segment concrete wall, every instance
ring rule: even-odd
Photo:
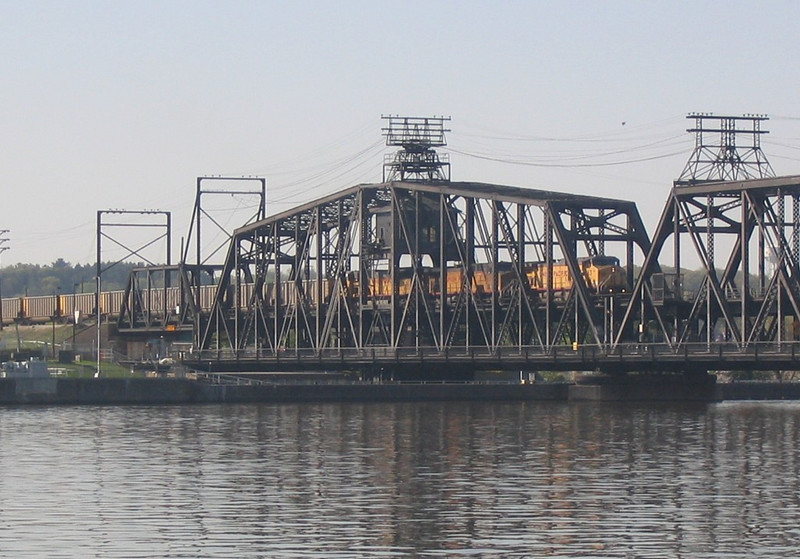
[[[716,385],[717,400],[800,400],[800,383],[790,383],[749,381],[747,382],[742,382],[720,383]]]
[[[800,383],[750,382],[705,385],[698,390],[698,385],[662,384],[647,385],[633,383],[572,385],[564,383],[542,384],[397,384],[216,385],[183,379],[138,378],[134,379],[70,379],[48,378],[0,379],[0,405],[46,404],[83,405],[215,403],[276,402],[376,402],[469,400],[484,401],[712,401],[728,400],[800,400]]]
[[[0,404],[145,404],[200,403],[281,402],[369,401],[530,400],[566,401],[568,386],[564,384],[545,384],[533,385],[511,384],[368,384],[341,385],[333,384],[305,385],[215,385],[184,379],[70,379],[46,378],[42,379],[0,379]]]
[[[589,377],[569,387],[569,401],[643,401],[712,402],[720,400],[716,391],[716,378],[712,375],[702,375],[694,376],[674,375],[643,374],[639,375]]]
[[[64,379],[51,377],[42,379],[0,379],[0,404],[142,404],[185,403],[198,401],[198,386],[191,381],[166,379]]]

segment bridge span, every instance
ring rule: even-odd
[[[206,371],[270,371],[313,370],[410,371],[417,376],[434,378],[454,369],[467,376],[477,370],[644,372],[704,373],[719,370],[796,370],[800,330],[800,176],[774,177],[758,146],[762,117],[722,117],[720,130],[698,127],[699,132],[722,132],[724,153],[736,155],[733,135],[743,120],[752,121],[756,175],[746,173],[743,157],[706,160],[709,145],[701,138],[686,175],[674,183],[651,241],[633,201],[491,184],[449,181],[434,153],[415,136],[397,136],[404,147],[383,183],[358,185],[234,230],[223,266],[213,269],[214,295],[202,304],[198,293],[202,269],[179,264],[171,284],[185,286],[172,317],[142,311],[132,304],[124,307],[120,330],[132,335],[146,326],[148,335],[161,328],[183,336],[189,349],[182,355],[186,366]],[[697,288],[685,286],[684,265],[698,262],[702,276]],[[147,298],[131,288],[129,298],[139,301]]]
[[[578,347],[556,346],[546,353],[535,347],[499,347],[494,350],[479,347],[440,350],[432,347],[404,348],[373,347],[360,349],[352,348],[329,348],[318,351],[310,349],[283,349],[278,351],[246,350],[235,352],[228,350],[204,350],[186,357],[185,364],[194,370],[211,373],[326,371],[335,372],[350,371],[382,376],[423,378],[436,376],[429,370],[451,371],[454,376],[469,376],[478,371],[518,371],[522,373],[544,371],[600,372],[610,374],[635,373],[678,373],[692,375],[718,371],[800,370],[800,343],[786,343],[781,346],[764,343],[753,345],[743,351],[730,344],[682,344],[678,350],[665,344],[632,344],[618,345],[611,350],[589,345]]]
[[[797,342],[800,311],[798,268],[800,176],[674,186],[653,243],[649,241],[634,203],[493,185],[394,183],[360,186],[236,231],[214,304],[195,341],[199,352],[186,363],[203,369],[268,370],[408,367],[489,369],[706,372],[716,370],[797,370]],[[706,273],[697,291],[684,290],[680,262],[690,256],[697,257]],[[673,268],[662,267],[663,253],[672,236]],[[610,269],[625,270],[618,284]],[[559,272],[570,280],[559,283]],[[285,279],[270,284],[268,277]]]
[[[434,376],[439,365],[482,369],[640,371],[777,370],[796,369],[796,341],[800,332],[800,218],[800,176],[673,186],[652,243],[633,202],[489,184],[400,182],[360,185],[235,230],[223,266],[216,270],[217,284],[197,291],[193,267],[178,265],[163,271],[179,275],[170,285],[181,286],[178,304],[162,304],[164,317],[153,307],[135,313],[135,305],[124,306],[119,329],[124,334],[179,336],[192,351],[185,354],[187,365],[205,370],[326,370],[424,365]],[[704,274],[698,290],[684,289],[681,263],[690,257],[699,260]],[[153,299],[155,291],[144,296],[132,286],[125,300]]]

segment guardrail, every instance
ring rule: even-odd
[[[384,347],[311,349],[305,348],[288,348],[275,351],[267,349],[252,349],[236,351],[208,350],[184,354],[183,361],[200,367],[204,362],[210,371],[216,365],[239,364],[240,369],[250,362],[256,364],[261,363],[289,371],[294,365],[299,368],[345,369],[352,366],[403,364],[467,364],[487,368],[491,367],[510,368],[532,365],[562,369],[581,364],[584,369],[626,364],[650,364],[650,368],[672,364],[688,365],[711,369],[715,366],[722,368],[747,368],[759,363],[771,367],[777,362],[793,364],[800,359],[800,342],[759,342],[740,346],[736,344],[722,342],[681,344],[675,347],[664,344],[639,344],[559,346],[522,346],[451,348],[440,349],[435,347],[397,348]]]
[[[289,377],[268,375],[260,377],[249,376],[249,377],[234,375],[226,373],[197,373],[197,379],[210,384],[242,386],[271,386],[284,385],[288,386],[309,385],[344,386],[367,386],[376,384],[404,386],[416,386],[420,385],[431,386],[474,386],[478,385],[493,386],[504,386],[521,384],[519,380],[415,380],[411,381],[399,380],[382,380],[378,383],[374,380],[363,380],[353,377],[340,377],[316,374],[312,377]]]

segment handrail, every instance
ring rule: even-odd
[[[755,342],[742,346],[728,342],[703,342],[678,344],[674,346],[664,343],[637,343],[610,345],[586,344],[575,347],[562,345],[543,348],[537,345],[524,346],[472,347],[452,347],[441,349],[425,346],[414,348],[371,347],[359,348],[288,348],[275,351],[266,349],[228,350],[206,350],[186,353],[185,359],[191,361],[250,360],[261,360],[274,362],[299,361],[355,361],[440,360],[456,362],[463,361],[509,360],[520,361],[561,358],[565,360],[591,361],[637,357],[651,359],[677,357],[714,357],[721,360],[738,356],[791,356],[800,355],[800,341],[785,342]]]

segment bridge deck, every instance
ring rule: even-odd
[[[183,363],[190,368],[200,371],[214,372],[297,371],[324,371],[363,370],[400,367],[407,368],[429,368],[440,372],[450,367],[462,367],[479,370],[577,371],[630,372],[676,372],[697,373],[722,370],[783,370],[800,368],[800,342],[753,344],[743,349],[731,344],[684,344],[677,351],[665,344],[621,345],[611,350],[596,346],[586,345],[575,349],[565,346],[552,347],[548,352],[539,347],[465,348],[440,350],[428,347],[394,349],[381,347],[357,349],[327,349],[322,351],[291,349],[275,352],[268,350],[206,351],[186,356]]]

